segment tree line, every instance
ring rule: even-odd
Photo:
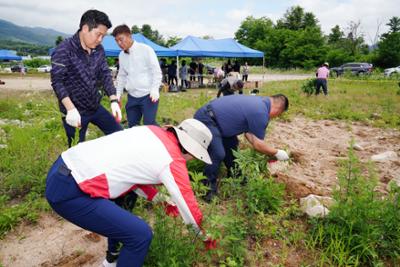
[[[337,66],[347,62],[359,61],[372,63],[377,67],[392,67],[400,65],[400,17],[392,17],[388,23],[389,31],[379,36],[376,44],[369,46],[365,43],[364,35],[361,31],[361,23],[352,21],[348,23],[347,33],[337,25],[333,27],[328,35],[323,34],[317,18],[312,12],[306,12],[301,6],[295,6],[288,9],[282,18],[275,23],[270,19],[266,17],[256,18],[252,16],[247,17],[241,24],[234,37],[241,43],[252,48],[263,51],[267,62],[267,66],[282,68],[313,68],[327,61],[332,66]]]

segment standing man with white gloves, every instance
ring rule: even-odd
[[[213,136],[212,141],[209,146],[208,150],[212,163],[205,166],[204,172],[210,189],[205,198],[208,203],[217,193],[217,178],[220,165],[223,160],[228,170],[228,176],[230,176],[232,167],[234,169],[234,156],[231,150],[237,150],[239,142],[237,136],[243,133],[254,149],[259,152],[270,156],[274,156],[279,160],[288,160],[289,156],[284,150],[276,149],[267,145],[264,141],[266,130],[270,119],[278,116],[288,109],[289,103],[287,96],[280,94],[269,97],[238,95],[231,95],[218,98],[208,103],[202,107],[195,113],[194,118],[204,123],[210,130]]]
[[[144,125],[157,125],[156,120],[156,114],[158,109],[159,97],[159,90],[162,78],[162,74],[157,57],[153,49],[147,45],[134,41],[131,36],[131,31],[127,25],[119,25],[114,29],[112,34],[119,46],[122,50],[119,55],[119,61],[120,67],[117,78],[117,96],[120,101],[124,88],[128,93],[128,100],[125,107],[126,109],[129,128],[139,124],[142,117]]]
[[[122,117],[116,94],[116,90],[113,84],[110,70],[107,64],[104,51],[101,42],[107,31],[112,25],[107,15],[101,11],[95,10],[88,10],[82,15],[79,30],[70,38],[66,39],[58,45],[52,55],[51,83],[54,90],[59,101],[59,106],[61,111],[64,115],[62,119],[68,140],[69,148],[75,136],[75,130],[79,127],[79,142],[84,141],[89,122],[99,127],[106,135],[123,129],[119,123]],[[100,103],[102,96],[100,89],[101,85],[111,101],[112,116]]]

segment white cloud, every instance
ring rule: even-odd
[[[230,20],[234,21],[238,21],[239,23],[246,18],[246,17],[251,15],[251,13],[249,10],[245,9],[230,9],[232,10],[228,10],[225,14],[225,17]]]
[[[391,17],[399,15],[399,8],[400,4],[398,0],[388,0],[384,1],[378,0],[336,0],[332,1],[312,0],[296,0],[295,4],[302,6],[307,11],[313,12],[319,20],[324,33],[329,34],[330,30],[336,25],[340,26],[342,30],[347,31],[350,21],[361,22],[361,30],[364,34],[365,41],[370,42],[375,36],[378,23],[381,23],[380,33],[383,33],[387,31],[387,27],[385,25]]]
[[[101,10],[108,14],[114,26],[125,22],[130,26],[134,24],[139,26],[145,23],[149,24],[163,35],[184,37],[188,34],[198,36],[210,35],[216,38],[233,37],[241,22],[249,15],[256,17],[266,16],[275,21],[283,16],[286,10],[294,5],[300,5],[307,11],[313,12],[317,17],[324,32],[328,34],[331,28],[338,24],[344,31],[350,21],[361,21],[361,26],[367,42],[374,37],[378,21],[382,23],[381,33],[388,31],[385,25],[392,16],[398,16],[399,0],[289,0],[282,2],[259,0],[249,0],[242,2],[230,2],[226,0],[215,1],[205,0],[200,3],[183,0],[151,0],[141,1],[121,0],[117,1],[101,0],[81,0],[57,1],[43,0],[39,1],[19,0],[0,0],[1,18],[23,26],[39,26],[53,29],[68,33],[73,33],[77,30],[82,13],[87,10],[93,8]]]

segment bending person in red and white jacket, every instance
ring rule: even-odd
[[[191,187],[186,165],[186,161],[195,157],[210,165],[211,161],[207,150],[212,138],[211,132],[203,123],[194,119],[187,119],[176,127],[161,128],[157,126],[145,126],[135,127],[93,140],[81,143],[63,152],[50,169],[46,182],[46,197],[51,207],[61,216],[71,222],[83,228],[121,242],[123,246],[118,257],[117,266],[142,266],[152,238],[152,232],[149,226],[140,218],[116,205],[109,199],[114,199],[133,190],[153,201],[161,198],[152,185],[164,184],[171,198],[186,224],[191,224],[198,233],[204,236],[206,247],[215,244],[214,240],[207,239],[205,234],[201,229],[202,215]]]

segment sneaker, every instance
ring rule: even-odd
[[[108,259],[104,259],[103,264],[102,262],[102,267],[115,267],[117,266],[117,262],[116,261],[111,263],[106,260]]]
[[[116,267],[117,263],[117,260],[119,255],[118,251],[117,253],[112,253],[114,252],[107,251],[106,254],[106,258],[103,262],[102,265],[104,267]]]

